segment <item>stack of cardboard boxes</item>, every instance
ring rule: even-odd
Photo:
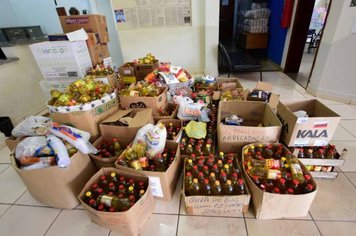
[[[99,15],[77,15],[75,16],[60,16],[60,20],[64,33],[68,33],[82,28],[88,33],[88,37],[87,44],[91,59],[94,66],[103,62],[104,58],[110,57],[107,45],[109,41],[109,36],[105,16]]]

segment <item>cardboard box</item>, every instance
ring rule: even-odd
[[[305,194],[292,195],[288,194],[277,194],[273,193],[265,192],[259,189],[251,179],[245,170],[245,166],[243,166],[243,172],[249,188],[252,198],[255,210],[256,218],[259,219],[276,219],[283,218],[300,217],[307,216],[310,207],[314,199],[317,192],[317,187],[315,181],[311,179],[315,188],[313,192]],[[303,164],[300,161],[299,163],[302,168],[304,173],[308,173],[308,172]],[[242,151],[242,163],[244,163],[244,157]]]
[[[82,205],[85,209],[91,221],[99,225],[107,228],[119,233],[123,235],[139,235],[143,230],[148,220],[152,214],[155,207],[155,202],[151,190],[151,185],[149,182],[146,192],[129,210],[122,212],[104,212],[98,211],[94,209],[89,206],[82,200],[86,192],[91,186],[93,184],[99,180],[99,176],[104,174],[108,174],[114,172],[120,175],[128,178],[132,178],[136,180],[142,180],[148,183],[148,178],[140,173],[134,173],[123,170],[118,170],[114,168],[103,168],[96,173],[87,183],[81,192],[78,197]]]
[[[134,139],[136,135],[138,130],[147,124],[154,124],[152,116],[152,109],[144,109],[135,111],[130,109],[126,110],[120,110],[108,117],[99,124],[99,127],[101,135],[104,136],[116,137],[120,139],[130,140]],[[120,126],[116,124],[120,119],[127,116],[133,118],[128,126]]]
[[[103,58],[107,58],[111,56],[110,55],[107,43],[102,43],[101,45],[101,49],[103,54]]]
[[[181,157],[179,148],[178,143],[166,141],[166,146],[164,147],[171,151],[172,149],[176,150],[176,156],[174,161],[165,172],[147,171],[137,171],[137,170],[119,165],[117,160],[115,163],[116,168],[120,170],[124,170],[133,173],[141,173],[148,176],[151,185],[152,193],[156,198],[164,200],[170,200],[174,194],[177,182],[178,181],[181,169]],[[118,160],[123,157],[124,153],[122,153]]]
[[[82,28],[88,33],[98,33],[100,40],[101,43],[104,43],[109,42],[109,36],[105,16],[101,15],[96,15],[90,14],[92,15],[83,15],[63,16],[59,16],[60,20],[64,33],[68,33]]]
[[[95,80],[97,81],[101,81],[105,83],[110,85],[111,87],[116,88],[117,88],[119,83],[118,81],[117,74],[115,73],[110,75],[95,76]]]
[[[245,49],[260,49],[267,48],[268,44],[268,33],[250,33],[243,31],[242,30],[239,34],[238,43],[239,46]]]
[[[99,34],[97,33],[87,33],[88,37],[87,41],[87,45],[94,45],[100,43],[100,41]]]
[[[99,43],[97,44],[87,44],[92,63],[93,67],[94,66],[98,64],[101,64],[103,62],[104,56],[102,50],[101,44]]]
[[[10,137],[6,138],[5,142],[10,151],[13,151],[15,149],[22,139],[20,138],[16,138],[16,137],[11,135]]]
[[[251,196],[247,187],[246,181],[244,181],[246,190],[247,190],[248,194],[240,195],[231,195],[209,196],[198,195],[194,196],[186,196],[185,191],[185,178],[183,181],[183,194],[185,205],[185,210],[188,215],[198,215],[217,216],[236,217],[240,217],[241,213],[247,213]],[[240,178],[243,178],[242,174]],[[185,170],[184,175],[185,177]]]
[[[264,82],[259,81],[258,83],[257,81],[256,87],[252,90],[257,90],[266,91],[271,93],[269,98],[268,103],[274,112],[276,110],[279,102],[279,98],[280,96],[278,94],[272,93],[273,88],[272,84]],[[252,97],[247,94],[249,93],[244,93],[248,96],[245,99],[245,100],[250,101],[260,101],[265,102],[263,99]]]
[[[117,159],[120,155],[116,156],[117,157],[106,158],[102,158],[94,154],[89,154],[90,157],[98,170],[102,169],[100,168],[112,167],[114,168],[115,167],[115,163]],[[97,139],[93,144],[93,146],[97,147],[99,145],[104,141],[110,141],[114,138],[118,138],[119,141],[121,145],[121,148],[124,150],[126,146],[130,144],[133,140],[135,138],[121,138],[112,136],[112,137],[102,135],[102,136]]]
[[[121,108],[125,109],[130,108],[160,108],[164,106],[167,102],[167,88],[165,87],[159,87],[160,93],[157,97],[145,97],[127,96],[119,95],[120,103]]]
[[[277,115],[283,125],[281,136],[281,141],[285,143],[288,146],[325,146],[332,138],[340,121],[341,117],[336,113],[317,100],[315,99],[306,99],[304,100],[292,100],[280,102],[277,109]],[[310,117],[303,118],[299,118],[292,113],[300,110],[305,110]]]
[[[243,87],[238,78],[218,78],[217,80],[218,90],[221,91],[225,91],[227,89],[231,89],[233,90],[238,88],[243,89]]]
[[[169,119],[175,119],[177,118],[177,114],[179,106],[178,104],[171,103],[167,103],[164,107],[161,108],[157,108],[153,109],[153,111],[152,115],[155,122],[160,121],[158,120]],[[161,116],[159,113],[159,109],[164,109],[173,110],[173,113],[169,116]]]
[[[98,138],[99,134],[99,123],[117,111],[118,108],[117,103],[117,98],[113,98],[107,102],[92,109],[85,111],[76,111],[65,113],[49,111],[51,112],[50,116],[54,121],[62,124],[66,124],[85,131],[89,132],[91,136],[91,140],[93,141]]]
[[[57,166],[53,166],[46,168],[31,170],[23,170],[18,167],[13,153],[10,158],[12,166],[24,183],[32,196],[39,201],[49,206],[56,208],[62,208],[71,209],[77,206],[79,203],[77,196],[85,184],[95,172],[96,170],[88,155],[84,155],[78,151],[78,152],[71,157],[71,164],[65,168],[60,168]]]
[[[157,122],[157,124],[161,123],[165,125],[165,127],[168,127],[170,122],[171,123],[172,123],[174,127],[180,127],[180,129],[179,133],[176,134],[176,138],[174,140],[170,140],[170,141],[174,141],[175,142],[180,143],[183,133],[183,121],[176,119],[162,119]]]
[[[135,68],[134,63],[126,63],[119,67],[118,72],[119,70],[119,75],[125,84],[129,84],[137,82],[136,81]]]
[[[51,41],[47,42],[43,42],[30,45],[30,48],[35,59],[45,79],[80,79],[84,77],[92,65],[92,64],[88,49],[85,41]]]
[[[235,152],[241,149],[245,145],[249,143],[260,142],[278,142],[279,140],[282,125],[268,104],[254,101],[242,102],[227,101],[227,102],[219,102],[217,133],[218,131],[218,146],[220,151],[227,152]],[[232,126],[221,123],[224,119],[231,115],[236,115],[243,118],[245,122],[252,126]],[[256,127],[259,123],[263,123],[263,127]]]
[[[158,59],[155,63],[149,64],[135,64],[135,72],[137,81],[144,80],[145,77],[154,70],[158,68],[159,67],[159,63]]]

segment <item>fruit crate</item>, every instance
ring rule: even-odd
[[[338,176],[339,172],[339,168],[343,166],[347,152],[347,149],[344,148],[340,153],[337,151],[334,159],[309,158],[299,158],[299,159],[306,167],[310,166],[312,167],[316,166],[327,167],[331,167],[331,171],[322,171],[322,168],[320,171],[316,171],[310,170],[311,175],[315,178],[319,178],[334,179]],[[289,147],[290,151],[295,155],[298,156],[299,148],[302,148],[300,147]],[[312,147],[302,147],[306,149],[310,148],[314,148]]]

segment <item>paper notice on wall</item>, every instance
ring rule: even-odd
[[[125,1],[113,0],[114,11],[115,15],[115,19],[119,30],[142,28],[156,27],[175,26],[180,26],[191,25],[191,0],[137,0]]]
[[[163,197],[162,187],[161,186],[160,179],[159,177],[149,176],[147,177],[149,177],[149,181],[151,185],[152,194],[155,196],[159,197]]]

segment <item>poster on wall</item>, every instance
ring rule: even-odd
[[[112,0],[116,22],[119,30],[124,30],[141,28],[160,27],[185,26],[191,26],[191,0],[121,0]]]

